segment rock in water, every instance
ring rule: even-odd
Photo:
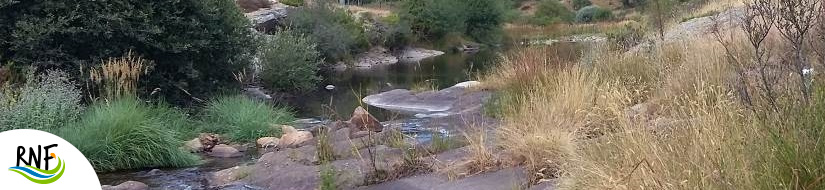
[[[120,184],[116,186],[111,186],[107,185],[101,186],[102,190],[148,190],[149,186],[143,183],[135,181],[128,181]]]
[[[359,106],[355,109],[349,122],[358,130],[355,131],[360,131],[367,130],[371,131],[380,132],[383,130],[383,125],[373,116],[367,111],[363,108]]]
[[[220,144],[215,146],[214,147],[208,155],[214,157],[223,158],[227,158],[238,157],[242,156],[242,153],[238,150],[237,149],[230,146],[224,144]]]
[[[184,149],[190,152],[194,153],[198,153],[203,151],[203,147],[201,143],[199,138],[196,138],[189,141],[186,141],[184,144]]]
[[[205,133],[201,133],[198,138],[202,147],[202,151],[210,152],[215,146],[219,144],[220,140],[219,136],[215,134]]]

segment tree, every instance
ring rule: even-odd
[[[817,0],[780,0],[778,7],[779,9],[777,13],[779,17],[777,27],[781,35],[792,45],[793,57],[791,61],[795,67],[795,71],[800,78],[800,86],[804,101],[808,104],[811,93],[811,84],[810,84],[812,68],[805,55],[805,44],[808,33],[815,24],[815,20],[820,11],[819,8],[821,1]]]
[[[153,70],[141,84],[144,89],[139,92],[146,93],[156,88],[170,100],[191,100],[189,96],[196,96],[215,91],[233,81],[233,74],[247,67],[255,47],[247,21],[232,0],[177,0],[155,1],[133,0],[77,1],[30,0],[12,2],[5,0],[0,2],[0,52],[0,63],[13,62],[18,64],[35,66],[40,70],[51,68],[59,68],[66,71],[74,71],[75,78],[79,78],[79,67],[91,68],[101,64],[102,60],[123,55],[130,50],[154,62]]]

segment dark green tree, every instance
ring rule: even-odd
[[[0,63],[14,62],[18,65],[32,65],[39,69],[57,68],[72,72],[79,78],[79,66],[92,67],[109,57],[118,57],[131,50],[153,61],[154,65],[151,73],[141,81],[142,93],[148,93],[151,89],[160,88],[168,100],[190,100],[191,95],[199,96],[233,82],[233,74],[247,67],[255,47],[248,22],[232,0],[110,0],[100,1],[78,0],[26,0],[20,1],[0,0],[0,56]]]

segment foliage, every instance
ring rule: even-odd
[[[509,1],[495,0],[464,0],[464,5],[461,7],[466,7],[464,10],[467,17],[465,21],[467,29],[464,33],[476,41],[487,44],[494,44],[500,42],[503,35],[501,30],[501,26],[504,22],[506,11],[508,6],[506,3]]]
[[[203,118],[203,125],[205,131],[227,135],[231,141],[240,142],[253,142],[259,138],[269,136],[280,137],[283,131],[278,127],[270,127],[274,124],[285,124],[294,120],[294,116],[287,108],[281,107],[274,107],[261,101],[253,100],[243,96],[238,95],[221,97],[214,100],[205,108]]]
[[[317,46],[318,51],[322,53],[326,61],[333,62],[351,58],[352,54],[360,52],[366,49],[369,44],[362,28],[362,24],[356,21],[346,10],[335,5],[325,3],[325,1],[318,1],[315,5],[294,8],[287,17],[287,24],[290,29],[299,33],[308,34],[308,36],[318,43]]]
[[[148,93],[159,87],[166,99],[178,104],[189,100],[190,94],[201,95],[217,90],[225,84],[234,84],[233,73],[247,67],[254,47],[248,20],[241,14],[233,0],[185,0],[163,1],[110,0],[108,1],[22,1],[6,2],[0,9],[0,46],[0,62],[12,61],[16,63],[34,66],[39,69],[59,68],[66,71],[79,71],[80,66],[84,65],[89,68],[110,57],[118,57],[131,50],[147,59],[155,61],[154,70],[143,82],[142,93]]]
[[[589,0],[572,0],[572,6],[574,10],[578,10],[583,8],[589,6],[593,5],[591,1]]]
[[[0,89],[0,131],[19,129],[34,129],[48,131],[53,131],[63,127],[68,123],[72,122],[76,119],[83,109],[80,103],[82,98],[80,91],[64,72],[58,71],[47,71],[49,72],[36,77],[31,73],[28,78],[29,80],[17,93],[10,89]]]
[[[410,0],[403,3],[401,10],[401,19],[409,22],[411,27],[417,34],[420,38],[439,38],[451,33],[462,33],[466,30],[467,26],[465,22],[466,18],[466,14],[463,10],[462,1],[458,0]]]
[[[260,50],[260,59],[262,67],[261,78],[263,84],[268,86],[272,89],[286,91],[284,90],[303,91],[313,90],[321,78],[316,75],[319,69],[319,65],[324,64],[320,54],[316,49],[315,43],[306,37],[287,31],[278,31],[271,35],[263,36],[264,45]]]
[[[598,6],[592,5],[594,6],[588,6],[581,9],[577,11],[576,16],[576,21],[579,22],[593,22],[606,20],[614,18],[613,17],[613,15],[611,11],[607,9],[602,8]]]
[[[558,1],[554,0],[542,0],[539,4],[537,9],[532,19],[531,23],[539,25],[549,25],[560,22],[569,22],[573,21],[575,14],[562,4]]]
[[[294,6],[303,6],[305,2],[303,1],[305,0],[282,0],[278,2],[285,4],[285,5]]]
[[[74,125],[60,130],[57,134],[76,146],[89,160],[97,171],[110,171],[124,169],[131,169],[155,167],[179,167],[192,165],[197,163],[197,157],[179,148],[182,144],[178,130],[191,129],[186,126],[189,121],[182,113],[166,107],[146,105],[134,98],[125,98],[107,103],[100,102],[90,110]]]
[[[409,22],[412,30],[420,33],[416,34],[421,38],[441,38],[451,33],[463,34],[483,43],[497,43],[500,39],[500,27],[504,20],[507,7],[507,1],[487,0],[411,0],[405,2],[402,6],[402,10],[401,19]]]

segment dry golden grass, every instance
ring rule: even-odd
[[[657,45],[650,54],[624,56],[604,49],[597,49],[576,65],[553,63],[552,54],[543,53],[539,50],[519,50],[504,55],[504,63],[483,81],[502,91],[504,124],[499,128],[497,143],[529,170],[532,183],[547,178],[558,178],[562,189],[817,189],[825,177],[818,154],[822,152],[816,137],[820,119],[802,118],[806,120],[780,119],[800,114],[796,106],[793,89],[783,89],[783,110],[796,110],[775,116],[763,107],[748,108],[741,100],[736,87],[737,81],[736,68],[751,69],[752,64],[731,63],[723,47],[713,39],[693,39],[690,44]],[[732,49],[736,57],[745,62],[749,61],[748,49],[734,38]],[[751,84],[749,88],[755,100],[760,99],[759,89]],[[781,82],[777,86],[789,85],[793,80]],[[784,126],[777,131],[773,126]]]
[[[540,26],[525,24],[509,24],[505,25],[504,29],[508,34],[516,39],[526,39],[567,36],[581,34],[595,34],[624,28],[626,24],[634,21],[624,20],[626,21],[612,22],[603,22],[588,24],[557,24],[546,26]]]
[[[124,96],[134,96],[137,89],[137,84],[140,80],[140,76],[147,73],[150,62],[130,51],[122,57],[116,58],[110,58],[102,64],[100,68],[92,68],[90,71],[90,80],[95,83],[100,91],[100,95],[104,98],[111,99]]]

